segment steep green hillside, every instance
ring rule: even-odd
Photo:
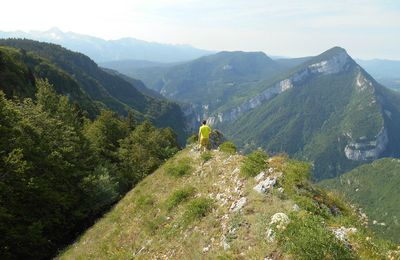
[[[259,52],[221,52],[216,54],[207,56],[188,62],[168,67],[148,68],[137,70],[133,70],[131,75],[142,80],[151,88],[159,92],[165,96],[176,100],[198,104],[209,104],[210,110],[223,104],[230,101],[230,98],[239,90],[243,88],[250,88],[252,84],[260,80],[270,78],[280,71],[281,66],[263,53]]]
[[[129,193],[102,219],[91,228],[74,244],[60,254],[59,259],[126,259],[130,258],[145,259],[380,259],[400,256],[394,244],[375,238],[361,223],[357,214],[345,203],[333,195],[313,186],[308,182],[309,168],[307,164],[289,159],[284,156],[276,156],[267,161],[264,153],[259,151],[246,158],[237,154],[230,155],[220,151],[212,151],[201,155],[189,147],[179,153],[154,173],[145,179]],[[254,178],[253,174],[264,168],[265,172]]]
[[[92,100],[97,104],[103,107],[107,107],[121,114],[126,116],[129,110],[133,110],[140,120],[148,116],[157,126],[164,127],[168,126],[172,128],[183,136],[184,122],[182,112],[177,104],[145,95],[136,89],[135,86],[118,76],[110,74],[104,71],[85,55],[70,51],[57,45],[38,42],[30,40],[10,39],[1,39],[0,45],[4,45],[22,49],[19,56],[14,53],[13,58],[20,58],[23,60],[17,60],[13,63],[25,66],[26,71],[30,69],[35,77],[44,78],[49,78],[50,82],[57,86],[57,90],[60,89],[62,94],[80,97],[86,96],[81,93],[74,95],[68,90],[82,91]],[[13,85],[6,81],[1,83],[2,86]],[[69,80],[62,80],[61,75],[65,78],[69,78]]]
[[[400,140],[397,134],[400,128],[400,95],[381,86],[349,57],[343,49],[335,48],[320,55],[293,69],[281,78],[273,83],[266,83],[264,92],[236,109],[224,111],[214,117],[221,119],[215,124],[237,141],[244,147],[248,149],[261,146],[272,152],[285,152],[314,163],[314,177],[318,179],[332,177],[345,172],[361,164],[385,155],[400,156]]]
[[[400,194],[400,159],[384,158],[369,164],[363,165],[341,176],[334,179],[325,180],[319,183],[323,187],[345,195],[351,202],[356,204],[368,215],[369,219],[368,223],[370,228],[383,237],[400,243],[400,225],[399,221],[400,215],[400,206],[399,202]]]
[[[36,80],[37,92],[33,101],[32,98],[7,100],[4,94],[0,89],[0,259],[48,259],[72,240],[106,211],[138,182],[178,151],[176,137],[170,128],[161,129],[155,128],[148,120],[138,125],[131,116],[123,120],[114,112],[105,110],[94,120],[85,117],[66,96],[57,95],[52,85],[45,80]]]
[[[36,90],[36,78],[42,77],[47,79],[56,85],[55,89],[59,94],[67,95],[77,104],[83,109],[87,111],[92,116],[99,113],[99,106],[95,104],[81,88],[77,82],[67,73],[47,60],[42,58],[35,54],[9,47],[0,46],[0,88],[9,98],[14,97],[24,98],[27,97],[33,97]]]
[[[317,56],[294,59],[271,60],[262,53],[222,52],[185,63],[169,67],[147,68],[136,71],[138,77],[149,83],[152,88],[167,97],[189,103],[183,108],[191,123],[191,129],[196,129],[199,119],[208,118],[209,123],[224,132],[229,138],[233,139],[246,151],[260,146],[274,153],[283,152],[313,163],[315,179],[330,178],[350,170],[359,165],[384,156],[400,156],[400,139],[397,134],[400,129],[400,95],[381,86],[340,47],[335,47]]]

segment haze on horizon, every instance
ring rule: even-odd
[[[351,1],[341,0],[336,1],[310,0],[303,1],[287,0],[229,0],[210,1],[188,0],[149,0],[79,1],[75,0],[63,1],[40,0],[34,1],[14,0],[2,3],[2,14],[0,18],[0,31],[31,30],[44,31],[56,26],[63,31],[67,31],[94,36],[106,39],[115,39],[129,37],[155,42],[177,44],[189,44],[198,48],[213,50],[263,51],[269,55],[280,55],[292,57],[315,55],[334,46],[342,46],[354,57],[365,59],[379,58],[400,60],[400,2],[395,0],[355,0]]]

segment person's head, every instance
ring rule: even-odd
[[[203,120],[202,124],[205,125],[206,125],[207,121],[205,120]]]

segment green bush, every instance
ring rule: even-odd
[[[265,151],[259,149],[257,150],[256,150],[251,153],[245,158],[241,167],[241,174],[242,174],[247,177],[253,177],[263,170],[265,170],[267,166],[267,162],[268,156]]]
[[[192,134],[192,135],[188,137],[186,141],[187,145],[191,144],[199,142],[198,141],[198,135],[196,134]]]
[[[237,149],[234,143],[230,142],[231,141],[227,141],[223,143],[219,146],[219,147],[221,151],[226,153],[229,154],[235,154],[237,150]]]
[[[191,197],[194,193],[195,192],[195,188],[191,186],[187,187],[185,187],[181,189],[176,190],[173,194],[168,197],[165,203],[167,210],[171,210],[182,202],[186,200]]]
[[[169,175],[177,177],[181,177],[190,173],[192,170],[193,169],[191,165],[191,159],[186,157],[181,159],[176,162],[166,165],[165,172]]]
[[[209,151],[207,151],[203,153],[202,152],[201,156],[200,156],[203,162],[207,162],[209,160],[213,157],[213,154]]]
[[[292,213],[290,217],[291,221],[284,231],[277,231],[276,236],[278,243],[281,244],[284,250],[296,256],[296,259],[354,259],[350,251],[342,242],[337,239],[331,231],[324,226],[323,222],[323,218],[313,215],[297,216]]]
[[[207,198],[196,198],[189,203],[186,208],[186,213],[185,211],[184,217],[187,223],[189,223],[197,219],[199,219],[206,216],[209,212],[211,212],[213,206],[213,202],[211,199]]]
[[[294,160],[290,160],[288,164],[286,165],[285,170],[285,177],[282,181],[282,185],[286,192],[288,193],[292,193],[297,191],[297,186],[300,186],[305,187],[309,186],[310,172],[310,165],[307,163],[299,161]]]

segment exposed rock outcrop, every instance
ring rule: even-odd
[[[347,158],[351,160],[358,161],[362,161],[373,160],[377,159],[384,150],[385,150],[389,140],[386,128],[382,128],[380,132],[376,135],[375,139],[355,142],[351,142],[345,147],[344,151]]]
[[[265,90],[237,107],[225,112],[219,113],[213,116],[209,117],[209,122],[213,124],[234,120],[240,116],[240,115],[257,107],[263,103],[282,93],[287,90],[302,84],[309,80],[316,75],[325,75],[338,73],[348,69],[350,66],[350,58],[344,50],[339,53],[326,60],[309,65],[304,69],[296,72],[286,79],[281,80]]]

